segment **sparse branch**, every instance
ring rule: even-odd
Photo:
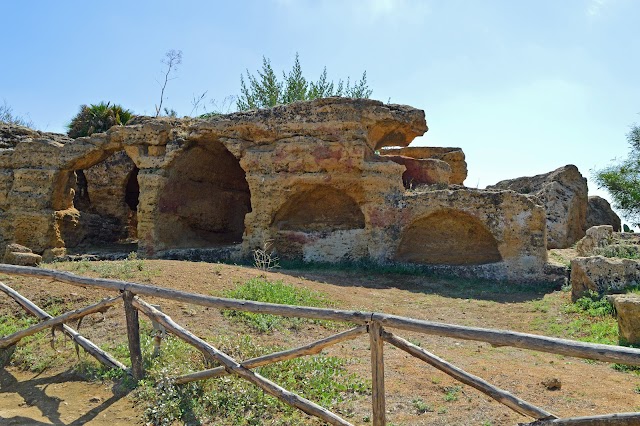
[[[170,78],[172,71],[176,72],[178,65],[182,64],[182,50],[177,50],[171,49],[165,54],[165,58],[161,61],[166,67],[166,71],[164,74],[164,81],[161,85],[161,89],[160,100],[159,104],[155,106],[156,112],[155,117],[158,117],[162,111],[162,107],[164,99],[164,93],[168,83],[167,82],[175,78]]]

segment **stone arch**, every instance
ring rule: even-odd
[[[279,230],[310,232],[320,231],[327,232],[340,230],[359,229],[365,228],[365,219],[361,209],[354,199],[344,192],[327,185],[320,185],[299,193],[290,198],[279,210],[274,217],[273,226]]]
[[[167,173],[167,181],[160,193],[158,204],[159,217],[156,223],[158,242],[166,248],[200,248],[241,243],[243,237],[245,215],[251,211],[251,196],[245,173],[236,157],[218,140],[191,146],[173,161]]]
[[[139,187],[137,183],[137,166],[124,151],[110,152],[105,150],[102,155],[77,163],[83,167],[75,170],[70,174],[75,192],[73,199],[73,210],[58,213],[65,218],[60,227],[61,236],[68,248],[79,245],[100,246],[123,242],[134,242],[137,237],[137,201],[139,197]]]
[[[446,209],[415,220],[403,232],[401,240],[395,255],[395,260],[402,262],[439,265],[474,265],[498,262],[502,260],[497,241],[486,226],[477,218],[461,211]]]
[[[275,215],[271,225],[275,248],[279,256],[286,259],[301,259],[305,261],[330,262],[360,258],[366,253],[365,229],[365,217],[360,207],[355,200],[343,191],[327,185],[319,185],[299,192],[286,201]]]

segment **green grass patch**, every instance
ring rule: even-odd
[[[127,259],[118,261],[95,261],[83,260],[75,262],[56,262],[45,265],[49,268],[64,270],[80,275],[85,275],[89,274],[96,275],[101,278],[123,280],[138,280],[147,282],[151,281],[153,277],[157,276],[159,272],[149,266],[147,262],[143,259],[138,258],[136,252],[131,252]]]
[[[258,277],[250,280],[233,290],[225,291],[223,295],[229,298],[255,301],[271,303],[315,307],[329,307],[335,305],[322,293],[313,291],[305,288],[301,288],[286,284],[280,281],[269,281],[262,277]],[[328,321],[311,320],[299,318],[290,318],[267,314],[262,314],[232,310],[224,310],[223,315],[230,319],[240,321],[252,328],[262,333],[286,329],[297,329],[302,324],[311,322],[327,325]]]

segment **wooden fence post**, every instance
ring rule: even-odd
[[[9,364],[13,354],[16,348],[16,344],[14,344],[6,348],[0,349],[0,368],[2,368]]]
[[[385,397],[384,378],[384,369],[383,346],[384,342],[382,338],[382,333],[383,329],[380,323],[376,321],[371,321],[369,325],[372,377],[372,406],[373,426],[386,426],[386,420]]]
[[[125,290],[123,294],[124,307],[127,325],[128,344],[129,348],[131,363],[131,371],[134,379],[139,380],[143,378],[144,374],[140,342],[138,311],[132,304],[134,294],[129,291]]]

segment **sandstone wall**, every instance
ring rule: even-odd
[[[424,112],[407,106],[383,104],[377,101],[331,98],[205,119],[187,119],[136,117],[126,126],[115,126],[107,132],[73,140],[61,136],[18,130],[15,137],[0,138],[6,149],[0,151],[0,212],[2,241],[20,243],[38,252],[80,242],[88,232],[82,225],[88,213],[122,218],[132,206],[127,203],[126,179],[135,169],[140,194],[137,206],[137,230],[140,254],[154,257],[196,248],[241,257],[250,256],[252,250],[271,240],[280,257],[325,262],[370,259],[380,262],[395,261],[487,271],[488,277],[523,280],[540,278],[546,259],[545,210],[531,197],[512,192],[430,187],[407,191],[402,181],[408,167],[374,153],[387,146],[405,146],[427,130]],[[445,172],[451,171],[451,183],[462,182],[467,171],[461,150],[420,148],[399,153],[411,158],[440,156],[426,163],[436,163],[441,174],[437,183],[446,186]],[[88,201],[80,201],[78,177],[86,178]]]

